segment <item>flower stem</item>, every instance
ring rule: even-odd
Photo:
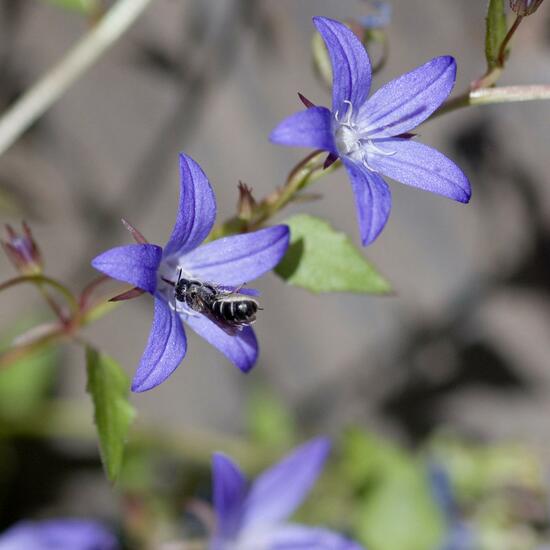
[[[130,26],[153,0],[118,0],[93,29],[77,43],[75,47],[54,67],[19,99],[3,116],[0,120],[0,155],[4,153],[27,129],[57,101]]]
[[[22,345],[18,345],[8,348],[7,350],[0,354],[0,369],[8,367],[15,362],[23,359],[53,344],[62,340],[68,336],[63,328],[60,329],[54,330],[47,334]]]
[[[27,282],[29,283],[36,284],[39,288],[44,285],[49,286],[57,290],[64,296],[73,312],[77,312],[79,308],[78,303],[72,292],[62,284],[54,279],[41,275],[24,275],[7,280],[0,284],[0,292],[16,285]]]
[[[469,101],[469,105],[482,105],[511,102],[518,102],[540,100],[546,100],[550,99],[550,85],[522,85],[520,86],[508,86],[475,90],[470,93]]]
[[[546,100],[550,99],[550,85],[521,85],[517,86],[511,86],[493,87],[470,90],[445,102],[427,121],[461,108],[470,106],[494,104],[513,102],[519,102],[541,100]]]
[[[318,179],[323,175],[332,172],[341,164],[338,160],[328,168],[324,168],[324,159],[328,153],[321,151],[315,151],[297,164],[290,172],[284,185],[280,187],[253,206],[247,221],[237,216],[230,218],[220,225],[215,227],[207,239],[213,240],[229,234],[250,231],[260,228],[296,197],[297,193]]]
[[[499,50],[498,61],[500,67],[504,67],[506,60],[506,51],[509,43],[512,37],[516,31],[520,24],[523,19],[523,16],[517,15],[516,19],[507,33],[501,45]]]

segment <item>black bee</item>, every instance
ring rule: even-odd
[[[191,309],[208,317],[227,333],[235,336],[236,331],[255,322],[257,311],[261,309],[257,301],[250,296],[241,294],[237,291],[229,291],[223,290],[209,283],[183,278],[180,271],[177,282],[165,281],[174,286],[175,299],[184,303]]]

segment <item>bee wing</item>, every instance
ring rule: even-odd
[[[226,323],[215,317],[213,313],[211,312],[209,308],[205,308],[201,313],[211,321],[215,324],[227,334],[231,336],[235,336],[242,330],[243,326],[237,326]]]

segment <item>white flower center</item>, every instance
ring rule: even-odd
[[[199,314],[189,308],[185,303],[177,301],[175,297],[175,286],[178,280],[179,275],[181,270],[181,277],[190,280],[196,279],[191,274],[173,258],[168,257],[162,261],[157,272],[157,292],[163,296],[170,307],[172,309],[178,313],[188,316],[195,316]]]
[[[372,166],[372,160],[376,155],[387,156],[393,156],[395,152],[388,151],[375,144],[376,140],[370,138],[364,128],[360,127],[353,114],[353,104],[348,100],[344,100],[348,107],[344,117],[341,117],[337,110],[334,116],[333,130],[335,142],[338,152],[343,157],[347,157],[355,161],[364,164],[370,171],[377,172]]]

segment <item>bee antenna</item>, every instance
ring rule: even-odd
[[[182,277],[182,268],[180,267],[178,275],[178,279],[176,284],[179,285],[180,282]]]
[[[167,279],[163,277],[161,277],[162,280],[167,283],[173,286],[175,286],[175,283],[174,282]]]

